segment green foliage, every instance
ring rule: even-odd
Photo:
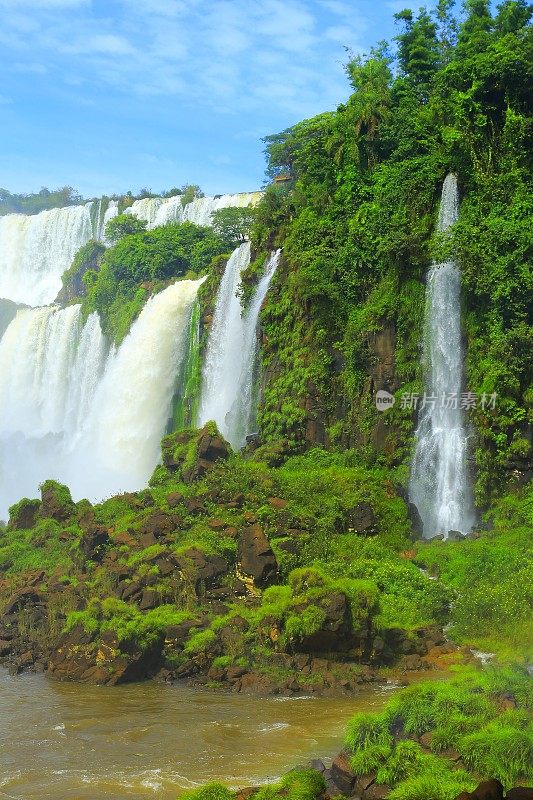
[[[137,218],[131,214],[127,214],[123,213],[118,215],[110,220],[106,225],[105,230],[106,239],[114,245],[125,236],[146,232],[147,222]]]
[[[476,773],[483,775],[489,775],[499,779],[507,789],[517,784],[519,780],[525,778],[528,783],[533,779],[533,724],[529,721],[521,730],[514,726],[502,724],[502,721],[498,720],[487,724],[483,729],[471,733],[463,737],[459,743],[460,753],[467,767]]]
[[[180,800],[234,800],[235,794],[219,782],[211,782],[197,789],[184,792],[180,796]]]
[[[66,186],[55,190],[50,190],[44,187],[38,193],[20,194],[12,194],[8,190],[0,188],[0,216],[13,213],[30,214],[36,214],[42,211],[79,204],[84,200],[76,190],[69,186]]]
[[[100,316],[104,332],[119,343],[127,333],[133,320],[141,310],[150,291],[157,289],[159,282],[183,277],[191,272],[197,275],[208,268],[213,258],[224,252],[226,244],[212,230],[186,222],[182,224],[171,223],[154,230],[124,235],[114,246],[106,251],[99,271],[88,270],[83,279],[88,291],[83,306],[85,315],[96,310]],[[127,215],[122,215],[130,220],[136,219]],[[120,216],[110,222],[121,221]]]
[[[515,686],[517,690],[529,683],[526,675],[519,672],[490,671],[486,673],[464,670],[459,676],[446,683],[436,681],[414,684],[398,692],[389,702],[382,713],[358,714],[349,722],[345,742],[351,756],[352,769],[358,776],[376,770],[376,782],[392,786],[390,797],[400,800],[425,800],[429,797],[439,800],[453,800],[463,790],[472,790],[477,784],[479,775],[498,777],[507,788],[522,780],[529,780],[533,742],[529,715],[520,710],[498,711],[498,695],[503,690],[508,697],[509,688]],[[432,749],[437,752],[451,748],[459,752],[465,765],[473,774],[458,769],[445,758],[425,751],[415,739],[424,733],[431,733]]]
[[[533,584],[531,580],[531,511],[533,494],[530,488],[514,496],[507,496],[494,510],[496,529],[482,534],[480,539],[452,544],[423,544],[418,547],[417,562],[439,576],[441,581],[456,592],[452,608],[452,635],[457,641],[470,643],[485,651],[495,652],[506,658],[520,654],[527,658],[531,645],[531,610],[533,603]]]
[[[114,597],[109,597],[101,601],[93,599],[84,611],[73,611],[68,614],[64,630],[68,632],[78,625],[82,625],[89,634],[102,633],[109,631],[115,634],[120,645],[134,644],[144,651],[163,637],[166,628],[171,625],[178,625],[191,616],[188,612],[178,611],[173,605],[162,605],[144,613],[138,610],[136,606],[128,604]]]
[[[62,276],[62,283],[64,288],[72,288],[73,292],[76,296],[80,296],[83,292],[85,287],[82,282],[83,275],[89,270],[98,271],[101,263],[102,257],[105,251],[105,246],[97,241],[91,240],[78,250],[69,269]]]
[[[249,237],[255,218],[254,208],[251,205],[246,208],[232,207],[221,209],[214,212],[212,216],[212,227],[216,234],[230,247],[234,247],[243,242]]]
[[[34,524],[37,513],[40,509],[41,501],[37,499],[33,499],[23,498],[9,508],[9,520],[8,527],[11,529],[19,529],[27,527],[33,527],[32,520]],[[31,523],[28,525],[28,519]]]

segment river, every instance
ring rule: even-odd
[[[23,800],[97,800],[101,798],[175,800],[182,790],[210,780],[220,780],[234,787],[254,785],[276,779],[285,771],[314,757],[333,756],[340,748],[346,721],[355,711],[381,708],[389,693],[386,689],[366,689],[352,698],[280,697],[261,698],[150,682],[111,687],[52,682],[42,675],[28,674],[13,676],[0,670],[0,798]]]

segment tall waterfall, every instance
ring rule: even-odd
[[[411,501],[416,505],[422,518],[425,536],[440,534],[446,536],[451,529],[467,534],[473,525],[472,503],[467,463],[468,442],[461,408],[462,368],[463,357],[461,335],[460,292],[460,273],[458,263],[451,261],[432,265],[429,271],[426,294],[424,350],[423,361],[426,372],[426,398],[431,398],[420,411],[409,491]],[[459,201],[456,175],[449,174],[444,181],[437,228],[441,232],[448,230],[458,219]]]
[[[35,496],[38,484],[47,478],[54,478],[68,484],[76,498],[86,496],[95,501],[115,492],[143,488],[158,459],[160,440],[169,417],[176,380],[187,349],[187,333],[191,313],[200,281],[179,281],[150,299],[118,350],[109,352],[104,340],[97,315],[93,313],[83,325],[79,304],[60,309],[55,306],[19,310],[0,341],[0,516],[5,517],[8,506],[24,495]]]
[[[77,250],[95,236],[92,213],[94,203],[44,211],[35,215],[12,214],[0,217],[0,297],[34,306],[52,302],[61,287],[61,276],[68,269]]]
[[[254,366],[257,345],[256,338],[256,327],[261,306],[279,261],[280,251],[273,253],[267,263],[264,275],[256,289],[249,307],[242,313],[238,292],[242,271],[250,264],[250,245],[248,241],[234,251],[227,264],[220,286],[205,358],[199,416],[200,425],[212,419],[216,422],[220,431],[235,449],[244,446],[246,436],[251,430],[254,404],[253,400]]]
[[[134,202],[127,212],[148,223],[148,228],[154,228],[172,222],[183,222],[188,221],[201,226],[210,226],[212,214],[216,211],[228,207],[238,207],[243,208],[257,203],[262,196],[262,192],[253,192],[198,198],[183,206],[181,196],[177,195],[169,198],[154,197],[141,199]]]
[[[70,266],[77,251],[91,239],[105,241],[105,224],[118,214],[118,201],[104,199],[73,206],[43,211],[34,215],[11,214],[0,217],[0,298],[33,306],[52,303],[61,288],[61,276]]]

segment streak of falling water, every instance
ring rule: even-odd
[[[461,339],[460,270],[456,261],[450,260],[443,263],[432,265],[429,271],[426,294],[425,329],[423,361],[426,373],[426,397],[435,398],[435,402],[429,402],[420,410],[409,490],[410,500],[418,507],[423,523],[424,537],[440,534],[447,536],[450,529],[466,534],[471,530],[474,519],[470,483],[467,464],[468,441],[461,404],[463,352]],[[455,175],[449,174],[444,181],[437,228],[441,233],[446,231],[458,220],[459,204],[457,180]],[[457,402],[449,399],[453,392]]]
[[[227,264],[219,289],[204,365],[199,417],[199,424],[214,420],[223,436],[237,449],[243,446],[254,420],[254,378],[257,347],[256,328],[261,306],[279,261],[280,251],[273,253],[267,263],[264,275],[258,285],[248,308],[243,313],[238,293],[242,273],[250,262],[250,245],[247,241],[234,251]]]

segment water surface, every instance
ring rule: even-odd
[[[153,683],[106,687],[54,682],[41,675],[11,676],[0,670],[0,797],[21,800],[96,800],[100,798],[174,800],[182,790],[210,780],[220,780],[235,787],[253,785],[275,779],[285,771],[312,758],[334,755],[340,748],[346,721],[355,711],[380,708],[388,697],[386,690],[366,689],[353,698],[277,697],[263,698]]]

